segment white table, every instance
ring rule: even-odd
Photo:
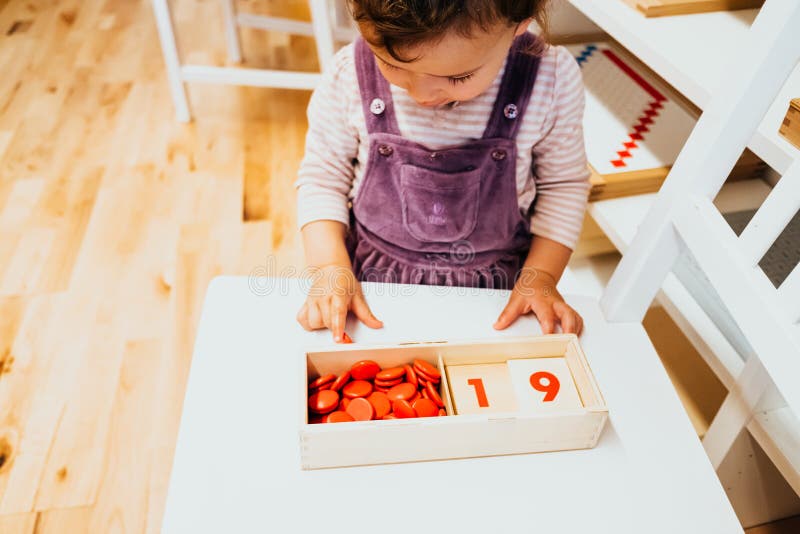
[[[741,533],[740,525],[657,356],[640,324],[606,324],[595,300],[580,296],[567,299],[582,313],[587,326],[581,342],[610,409],[610,420],[596,448],[591,450],[312,471],[300,470],[298,427],[298,360],[304,347],[330,343],[329,333],[306,333],[295,323],[295,315],[305,296],[305,282],[260,278],[255,285],[245,277],[220,277],[210,284],[200,323],[180,427],[163,528],[163,533],[328,532],[423,532],[546,532],[583,533],[596,532]],[[357,343],[473,339],[539,333],[537,321],[528,316],[501,334],[491,326],[506,300],[506,292],[367,284],[364,289],[375,314],[386,324],[379,332],[349,322],[348,331]]]

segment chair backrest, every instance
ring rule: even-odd
[[[796,36],[800,23],[800,3],[795,0],[766,0],[741,49],[708,104],[625,255],[608,285],[601,304],[609,320],[640,321],[665,278],[682,253],[691,256],[724,307],[794,413],[800,414],[800,268],[796,265],[777,289],[758,264],[800,209],[800,150],[769,196],[740,235],[735,233],[712,202],[786,81],[800,61],[800,39]]]

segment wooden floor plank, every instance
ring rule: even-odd
[[[80,506],[82,507],[58,508],[36,513],[36,522],[34,528],[24,534],[61,534],[65,533],[74,534],[92,534],[90,527],[90,521],[93,508],[89,506]]]
[[[85,349],[73,363],[82,370],[91,369],[91,373],[83,371],[76,374],[74,386],[65,401],[65,407],[60,423],[60,431],[54,437],[44,468],[34,504],[36,510],[90,505],[96,501],[105,466],[104,460],[108,453],[108,437],[112,405],[118,385],[123,355],[123,343],[114,326],[107,318],[92,326],[93,335]]]
[[[165,356],[163,341],[158,340],[131,340],[125,346],[121,371],[112,410],[108,452],[104,460],[104,471],[97,498],[91,510],[87,532],[139,533],[145,531],[153,457],[153,421],[159,419],[162,406],[154,394],[158,378]]]
[[[0,515],[0,531],[4,534],[34,534],[38,528],[38,523],[41,514],[35,513],[14,514],[6,515]]]
[[[12,446],[6,455],[5,465],[0,470],[0,514],[31,512],[49,450],[63,413],[65,395],[71,386],[69,380],[75,371],[70,361],[80,346],[70,346],[68,332],[73,331],[70,313],[80,310],[69,310],[66,294],[31,298],[27,306],[11,350],[13,366],[0,383],[0,435],[10,436],[7,440]]]

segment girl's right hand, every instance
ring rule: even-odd
[[[360,284],[349,266],[345,266],[338,264],[332,264],[317,268],[312,277],[314,281],[307,298],[297,315],[297,320],[303,328],[309,331],[327,328],[331,330],[335,342],[339,343],[343,342],[345,324],[348,310],[352,310],[356,317],[370,328],[381,328],[384,324],[374,316],[365,300]]]

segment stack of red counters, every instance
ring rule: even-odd
[[[413,365],[383,369],[374,361],[362,360],[354,364],[350,370],[339,376],[332,374],[319,377],[309,384],[309,397],[308,402],[310,423],[324,423],[439,416],[446,415],[443,402],[439,393],[440,373],[436,367],[423,360],[414,360]]]

